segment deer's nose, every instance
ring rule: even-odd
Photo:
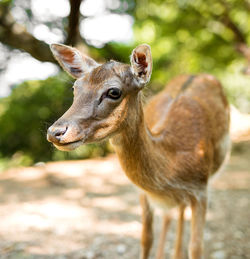
[[[60,142],[62,138],[65,134],[67,132],[68,128],[67,126],[53,126],[53,125],[48,129],[47,134],[47,139],[49,142],[58,143]]]

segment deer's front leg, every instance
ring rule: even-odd
[[[153,218],[153,214],[146,196],[145,194],[141,194],[140,197],[140,201],[142,208],[142,227],[141,246],[141,254],[140,258],[143,259],[147,259],[149,256],[150,250],[152,246],[153,240],[153,232],[152,228]]]
[[[207,199],[205,198],[201,201],[199,201],[195,200],[191,202],[192,215],[191,226],[191,237],[189,247],[189,259],[202,259],[203,241],[203,233],[205,222],[206,211],[207,203]]]

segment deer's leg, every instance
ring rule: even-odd
[[[151,247],[152,247],[153,239],[153,232],[152,228],[153,218],[153,213],[151,209],[147,198],[145,194],[141,194],[140,197],[140,201],[142,208],[142,227],[141,246],[141,254],[140,258],[143,259],[148,259]]]
[[[184,220],[184,215],[185,207],[184,205],[180,205],[179,209],[179,213],[177,225],[177,231],[176,240],[173,259],[179,259],[183,258],[183,238]]]
[[[203,240],[203,231],[205,223],[207,201],[205,197],[202,201],[199,201],[195,200],[191,202],[192,215],[191,226],[191,237],[189,247],[189,259],[200,259],[202,258]]]
[[[162,229],[160,234],[159,243],[156,256],[156,259],[163,259],[164,257],[164,252],[165,242],[166,234],[169,228],[171,221],[171,216],[169,215],[164,215],[163,222],[163,224]]]

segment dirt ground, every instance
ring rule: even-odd
[[[138,191],[129,182],[122,172],[116,158],[113,154],[107,158],[81,161],[59,162],[43,164],[41,163],[34,167],[13,169],[0,173],[0,258],[17,259],[40,259],[44,258],[63,259],[134,259],[139,258],[139,242],[141,226],[140,221],[140,209],[138,199]],[[250,258],[250,157],[249,152],[238,155],[233,155],[223,174],[213,181],[210,190],[210,200],[204,239],[205,247],[205,259],[241,259]],[[172,251],[175,234],[175,219],[167,236],[166,251],[166,258],[170,258]],[[185,244],[188,245],[190,210],[187,209],[185,215],[187,222],[185,226]],[[160,224],[160,212],[156,212],[155,221],[155,235],[159,234]]]

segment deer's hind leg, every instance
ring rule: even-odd
[[[208,199],[204,198],[200,201],[194,200],[191,203],[192,214],[191,227],[191,235],[189,247],[189,258],[192,259],[202,259],[203,249],[203,232],[205,224],[205,220],[207,203],[207,200]]]
[[[180,205],[179,210],[178,220],[177,225],[177,230],[175,246],[173,259],[182,259],[183,257],[183,237],[184,223],[184,219],[185,205]]]
[[[153,213],[151,209],[147,198],[145,194],[141,194],[140,197],[140,201],[142,209],[142,227],[141,246],[141,253],[140,258],[143,259],[148,259],[152,245],[153,241]]]
[[[157,250],[156,259],[163,259],[164,257],[164,251],[166,235],[170,225],[171,221],[171,215],[167,214],[163,216],[163,224],[160,235],[158,248]]]

